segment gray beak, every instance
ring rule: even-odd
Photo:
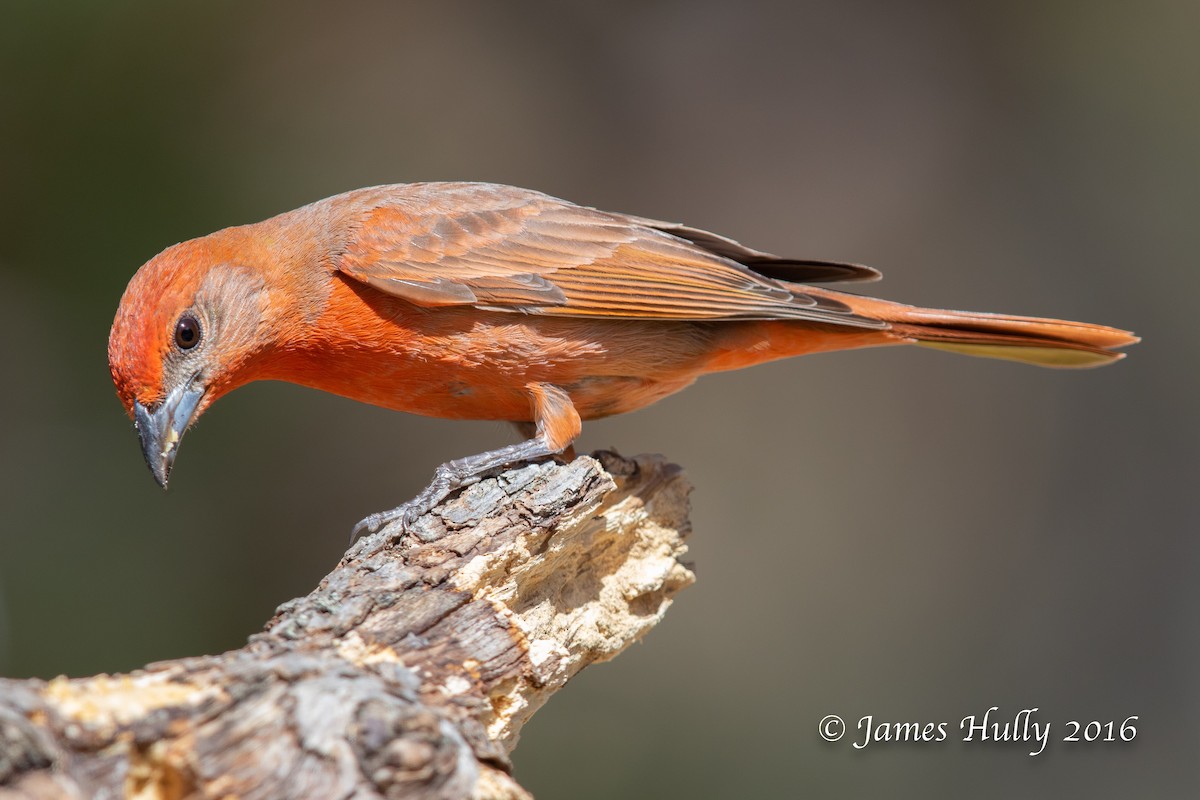
[[[193,379],[172,391],[154,412],[139,403],[135,403],[135,427],[138,432],[145,460],[158,484],[165,490],[181,438],[191,422],[204,393],[204,388]]]

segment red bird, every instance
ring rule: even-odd
[[[580,433],[581,421],[636,410],[682,389],[701,375],[814,352],[913,343],[956,352],[1058,367],[1091,367],[1122,358],[1116,349],[1139,341],[1125,331],[1093,324],[1003,315],[925,309],[813,286],[814,282],[874,280],[880,273],[864,266],[776,257],[693,227],[578,206],[531,190],[480,183],[423,183],[366,188],[331,197],[256,224],[227,229],[170,247],[141,267],[124,293],[109,338],[109,362],[117,393],[136,426],[148,466],[164,489],[182,436],[207,407],[232,389],[255,380],[286,380],[399,411],[447,418],[512,421],[526,435],[524,442],[440,465],[431,484],[408,504],[366,517],[355,529],[373,531],[398,518],[407,526],[453,491],[502,466],[562,453]]]

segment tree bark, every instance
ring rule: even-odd
[[[573,675],[588,664],[613,657],[659,622],[675,594],[695,579],[682,560],[688,528],[688,485],[679,468],[651,455],[630,459],[603,452],[569,462],[526,465],[473,485],[422,518],[407,536],[392,527],[360,540],[310,595],[286,602],[244,648],[222,654],[157,663],[129,674],[75,679],[0,681],[0,798],[128,798],[162,800],[188,798],[524,798],[529,796],[509,775],[509,755],[526,720]]]

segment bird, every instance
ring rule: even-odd
[[[397,411],[442,418],[511,421],[523,435],[521,442],[441,464],[419,495],[393,509],[370,514],[354,526],[354,537],[399,521],[405,530],[452,493],[506,466],[567,454],[585,421],[638,410],[681,390],[703,375],[816,352],[912,344],[958,353],[1063,368],[1102,366],[1124,357],[1120,349],[1140,340],[1130,332],[1102,325],[1053,319],[923,308],[818,285],[877,280],[879,271],[855,263],[778,257],[700,228],[578,205],[537,191],[492,183],[427,182],[376,186],[338,194],[257,223],[228,228],[168,247],[136,270],[120,301],[108,342],[110,372],[119,400],[134,423],[146,463],[158,484],[165,490],[183,435],[216,400],[253,380],[287,381]]]

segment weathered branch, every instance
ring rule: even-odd
[[[613,657],[659,622],[675,593],[695,579],[684,563],[689,487],[678,468],[652,456],[633,459],[600,453],[565,464],[528,465],[481,482],[424,517],[407,537],[390,528],[360,541],[310,595],[287,602],[244,648],[224,654],[159,663],[127,675],[0,682],[0,798],[282,798],[473,797],[528,797],[508,775],[508,756],[525,721],[576,672],[591,663]]]

